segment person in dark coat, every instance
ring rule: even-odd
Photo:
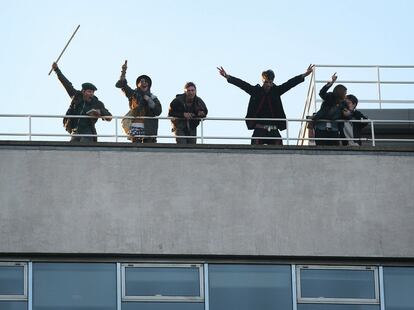
[[[304,81],[305,77],[314,71],[314,65],[310,65],[304,73],[295,77],[280,85],[275,85],[274,82],[275,75],[273,71],[269,70],[262,72],[262,86],[258,85],[254,86],[240,79],[227,74],[223,67],[217,68],[222,76],[230,83],[240,88],[249,94],[250,96],[246,118],[269,118],[286,119],[286,117],[281,100],[281,96],[292,88]],[[251,144],[266,144],[281,145],[283,144],[279,130],[286,130],[286,120],[246,120],[246,124],[249,130],[254,130],[252,137]],[[273,139],[267,139],[262,137],[267,137]]]
[[[315,113],[312,118],[314,122],[316,145],[324,145],[335,146],[339,145],[339,131],[342,123],[336,121],[343,119],[343,112],[346,107],[345,99],[347,93],[347,89],[344,85],[340,84],[334,87],[333,92],[328,92],[329,88],[334,84],[337,79],[336,73],[334,73],[330,81],[322,87],[319,94],[323,101],[318,112]],[[319,137],[325,140],[318,140]],[[329,138],[335,139],[337,140],[329,140]]]
[[[112,119],[111,114],[105,107],[104,105],[94,94],[97,89],[92,83],[83,83],[80,91],[75,89],[72,84],[63,74],[56,63],[54,62],[51,67],[55,72],[59,80],[66,90],[68,94],[72,99],[71,103],[66,115],[77,115],[90,116],[95,118],[73,118],[65,117],[63,123],[65,128],[72,136],[70,142],[96,142],[98,137],[88,136],[78,136],[81,135],[97,135],[95,124],[98,118],[108,121]]]
[[[146,75],[140,75],[136,80],[136,89],[133,89],[129,86],[125,77],[127,68],[127,62],[126,60],[122,67],[121,75],[115,86],[123,91],[126,97],[128,98],[130,111],[128,112],[127,116],[133,116],[140,117],[138,116],[152,117],[159,116],[162,112],[162,107],[160,102],[156,96],[151,91],[152,81],[150,77]],[[139,143],[155,143],[158,130],[158,119],[146,118],[140,120],[137,118],[131,122],[127,122],[129,126],[126,131],[127,131],[132,142]],[[136,135],[143,136],[143,135],[151,137],[133,137]]]
[[[192,82],[187,82],[184,87],[184,93],[176,95],[176,98],[171,102],[168,116],[175,118],[171,120],[173,129],[172,129],[176,136],[189,136],[194,137],[197,135],[196,131],[201,119],[206,117],[208,113],[208,110],[204,102],[196,93],[196,85]],[[196,144],[196,138],[181,138],[177,137],[176,140],[177,144]]]

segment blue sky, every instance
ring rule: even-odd
[[[247,109],[248,95],[225,81],[217,72],[216,66],[221,65],[231,74],[241,78],[252,84],[260,83],[260,71],[270,68],[276,72],[276,85],[303,72],[310,63],[344,65],[411,65],[414,54],[412,13],[414,9],[414,1],[407,0],[281,1],[254,2],[241,0],[219,1],[156,0],[146,1],[79,1],[16,0],[0,2],[0,39],[2,43],[0,62],[1,72],[0,114],[64,114],[70,102],[69,98],[54,74],[47,76],[48,71],[77,25],[82,25],[58,65],[77,89],[85,81],[93,82],[98,88],[96,94],[114,115],[126,115],[128,104],[126,98],[114,85],[119,77],[121,64],[128,58],[127,79],[133,87],[136,77],[144,73],[150,75],[153,81],[152,91],[159,97],[163,107],[162,117],[167,115],[169,104],[176,94],[181,93],[185,82],[194,81],[198,88],[198,94],[207,103],[211,117],[244,117]],[[282,96],[288,118],[299,118],[302,112],[309,80]],[[206,134],[250,136],[243,123],[237,125],[212,122],[206,126]],[[51,121],[37,120],[33,122],[34,130],[41,132],[65,133],[59,118]],[[113,133],[114,124],[99,122],[98,133]],[[170,135],[170,121],[162,121],[159,134]],[[0,131],[4,131],[20,122],[1,120]],[[324,71],[317,78],[328,79],[332,72]],[[341,71],[337,72],[341,80]]]

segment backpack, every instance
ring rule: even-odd
[[[66,117],[64,118],[63,119],[63,126],[67,132],[71,134],[73,129],[77,127],[74,126],[76,119],[72,118],[68,118]],[[72,103],[65,114],[66,115],[76,115],[74,107],[73,108]]]

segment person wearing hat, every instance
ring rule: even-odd
[[[79,115],[90,116],[94,118],[64,118],[63,123],[65,128],[72,136],[70,142],[97,142],[97,136],[81,136],[84,135],[97,135],[95,124],[98,118],[108,121],[112,119],[111,114],[105,107],[104,105],[94,94],[97,89],[92,83],[83,83],[80,91],[75,89],[72,84],[63,74],[56,63],[52,63],[52,68],[56,73],[58,78],[66,90],[68,94],[72,99],[71,103],[66,115]]]
[[[130,118],[125,118],[122,122],[122,126],[124,130],[128,135],[131,141],[137,143],[156,143],[157,139],[156,138],[158,130],[158,118],[147,118],[150,117],[155,117],[160,115],[162,111],[161,103],[155,95],[151,91],[152,81],[150,77],[146,75],[140,75],[136,80],[136,89],[132,89],[128,84],[126,78],[127,62],[126,60],[122,67],[120,78],[115,85],[118,88],[120,88],[128,99],[129,103],[129,112],[125,115]]]

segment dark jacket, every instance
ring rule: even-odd
[[[368,122],[354,122],[353,125],[353,131],[354,137],[359,139],[361,136],[362,129],[368,125]],[[354,110],[352,117],[353,120],[364,120],[368,119],[366,116],[359,111],[358,110]]]
[[[82,92],[74,88],[72,84],[63,74],[60,69],[57,68],[55,71],[58,78],[66,90],[68,94],[72,99],[70,106],[65,115],[87,115],[88,110],[95,109],[100,110],[100,114],[103,116],[111,116],[111,113],[107,110],[102,102],[95,96],[94,96],[90,102],[84,101]],[[66,130],[71,134],[74,130],[79,134],[92,132],[93,134],[97,134],[96,133],[95,123],[97,122],[97,118],[64,118],[63,123]],[[94,140],[97,141],[96,137]]]
[[[240,88],[246,92],[251,96],[249,102],[246,118],[277,118],[284,119],[286,118],[281,99],[281,95],[297,85],[304,81],[304,77],[301,74],[280,85],[273,85],[268,94],[266,94],[263,88],[259,85],[253,86],[242,80],[232,76],[228,76],[228,82]],[[286,121],[260,121],[246,120],[247,129],[255,129],[256,124],[267,125],[276,125],[279,130],[286,130]],[[268,108],[268,112],[264,113],[263,112],[265,108]],[[270,100],[266,104],[265,100]],[[264,106],[268,104],[268,107]]]
[[[356,140],[353,141],[357,143],[361,146],[361,141],[360,141],[362,129],[368,125],[368,122],[352,122],[353,136]],[[358,110],[355,109],[351,115],[345,119],[350,120],[364,120],[368,119],[367,117]],[[345,137],[345,135],[343,131],[343,126],[340,126],[340,137],[346,138]],[[342,141],[343,145],[348,145],[348,141],[344,140],[345,141]]]
[[[330,129],[334,131],[338,131],[338,123],[334,121],[343,119],[343,111],[346,107],[345,101],[340,103],[341,104],[337,104],[337,99],[336,95],[332,92],[328,92],[329,88],[333,85],[330,83],[328,83],[322,87],[319,94],[323,101],[319,110],[312,118],[315,122],[314,127],[320,130],[327,130],[327,125],[329,122]],[[319,120],[327,120],[331,122],[323,121]]]
[[[170,104],[168,116],[171,117],[175,117],[180,118],[172,120],[173,130],[174,132],[178,129],[182,130],[183,129],[187,128],[187,122],[184,118],[184,113],[192,113],[194,118],[197,119],[192,119],[188,121],[189,129],[194,129],[199,125],[200,121],[198,114],[202,110],[204,113],[206,117],[208,113],[208,110],[205,104],[201,98],[196,95],[191,106],[186,104],[186,94],[178,94],[174,100]]]
[[[132,103],[135,99],[139,102],[143,104],[142,107],[144,107],[145,111],[143,116],[151,117],[158,116],[162,113],[162,107],[160,102],[157,97],[153,94],[149,92],[146,94],[154,100],[155,105],[153,108],[149,107],[147,102],[143,98],[144,94],[141,90],[137,88],[134,90],[128,86],[126,79],[117,81],[115,86],[123,91],[125,95],[129,101],[129,108],[132,109]],[[145,134],[148,135],[157,135],[158,129],[158,119],[150,119],[148,118],[144,120]]]

